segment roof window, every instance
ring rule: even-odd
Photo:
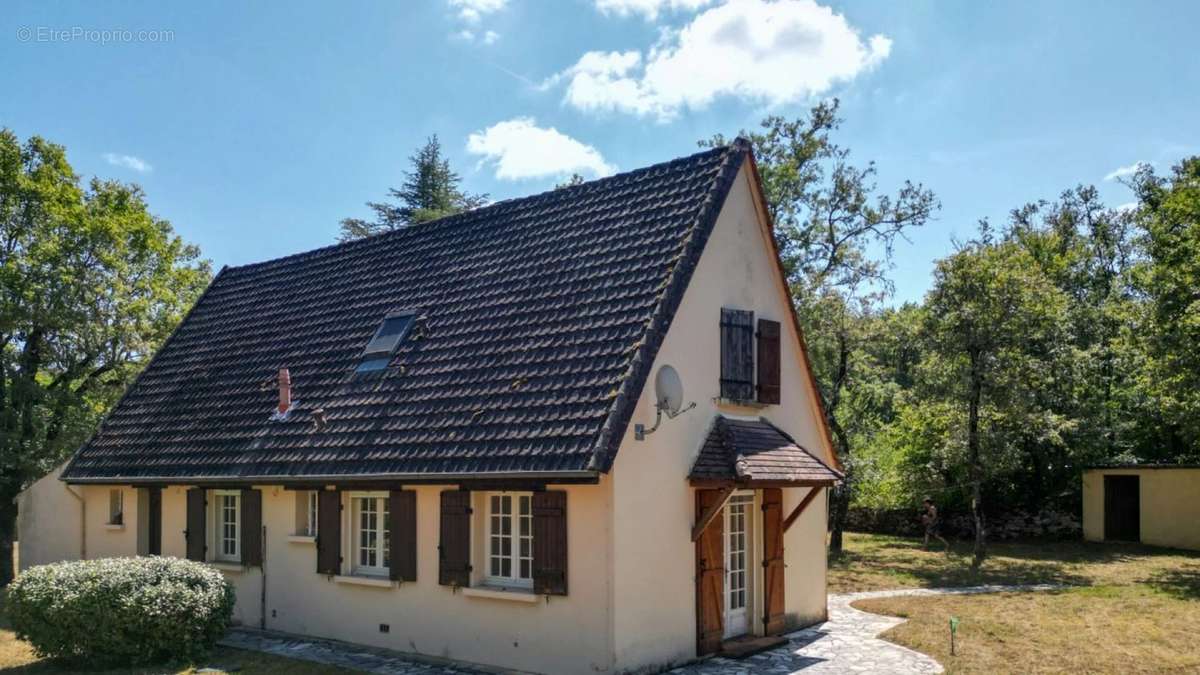
[[[362,359],[355,372],[360,373],[373,372],[385,369],[398,346],[408,332],[412,325],[414,318],[412,313],[395,313],[386,317],[362,353]]]

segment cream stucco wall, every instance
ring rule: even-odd
[[[82,539],[81,518],[82,511],[80,499],[73,496],[70,489],[58,479],[64,465],[57,468],[28,487],[18,496],[19,569],[23,570],[33,566],[65,560],[76,560],[82,557],[84,543]]]
[[[1140,477],[1140,531],[1142,543],[1159,546],[1200,550],[1200,468],[1141,468],[1137,469],[1097,469],[1085,471],[1083,475],[1083,527],[1085,540],[1103,542],[1105,513],[1104,475],[1136,475]]]
[[[695,550],[690,535],[695,518],[695,497],[686,477],[716,414],[764,417],[790,434],[799,443],[828,462],[828,448],[805,373],[785,291],[767,243],[767,235],[754,203],[749,173],[744,167],[726,201],[654,364],[653,374],[661,365],[670,364],[681,374],[686,402],[695,401],[697,407],[672,420],[664,420],[658,431],[637,442],[630,424],[613,468],[614,531],[614,635],[617,670],[666,665],[696,657]],[[783,325],[781,404],[756,409],[719,405],[719,319],[721,307],[754,310],[756,318],[776,319]],[[825,556],[826,500],[818,497],[785,535],[785,611],[793,625],[808,625],[826,616]],[[655,421],[653,377],[640,398],[632,422],[652,426]],[[785,515],[806,495],[808,488],[783,489]],[[752,569],[758,570],[761,551],[756,549]],[[761,628],[760,611],[751,614],[752,622]],[[761,603],[761,585],[756,595]]]
[[[323,637],[403,651],[542,673],[591,673],[611,670],[609,551],[611,520],[611,490],[607,478],[598,485],[550,487],[567,491],[569,594],[528,602],[480,597],[439,585],[437,548],[441,486],[412,487],[417,493],[418,545],[418,581],[366,587],[316,573],[316,549],[312,541],[290,536],[296,531],[296,492],[276,486],[255,486],[263,492],[263,520],[266,531],[265,569],[267,594],[263,600],[263,570],[218,564],[237,591],[234,620],[244,625],[259,626],[266,608],[266,629]],[[107,514],[109,487],[87,486],[79,488],[87,501],[89,542],[96,542],[88,557],[132,556],[137,551],[136,514],[128,514],[124,530],[111,530],[93,512]],[[174,486],[163,489],[162,555],[185,557],[186,487]],[[344,518],[343,554],[349,575],[349,525]],[[483,570],[482,550],[476,550],[476,570]],[[132,487],[126,499],[137,501]],[[379,624],[388,624],[388,633],[381,633]]]

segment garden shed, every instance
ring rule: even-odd
[[[1090,467],[1083,472],[1083,527],[1085,539],[1089,541],[1130,541],[1159,546],[1200,550],[1200,465],[1146,464],[1137,466],[1121,465]]]

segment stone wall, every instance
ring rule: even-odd
[[[1015,510],[988,517],[985,525],[988,538],[994,540],[1033,538],[1076,539],[1082,535],[1081,521],[1074,513],[1052,510],[1044,510],[1038,513]],[[903,536],[923,536],[923,530],[919,509],[869,509],[852,507],[847,515],[846,529],[850,531]],[[975,533],[970,511],[942,511],[940,528],[943,536],[964,539],[972,538]]]

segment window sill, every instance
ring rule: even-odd
[[[105,523],[105,529],[111,531],[122,531],[126,528],[123,523]]]
[[[757,409],[764,409],[773,404],[762,403],[756,400],[742,400],[723,398],[719,397],[714,399],[715,403],[719,406],[728,407],[733,407]]]
[[[527,603],[535,603],[539,600],[539,596],[533,593],[532,589],[522,589],[503,587],[475,586],[477,587],[466,587],[459,589],[464,596]]]
[[[350,585],[355,585],[380,588],[390,588],[394,587],[394,582],[386,577],[381,576],[353,575],[335,575],[334,578],[335,583]]]
[[[315,544],[315,536],[303,535],[289,535],[287,538],[288,542],[296,544]]]
[[[224,572],[237,573],[243,573],[246,569],[240,562],[224,561],[210,561],[206,564],[214,568]]]

